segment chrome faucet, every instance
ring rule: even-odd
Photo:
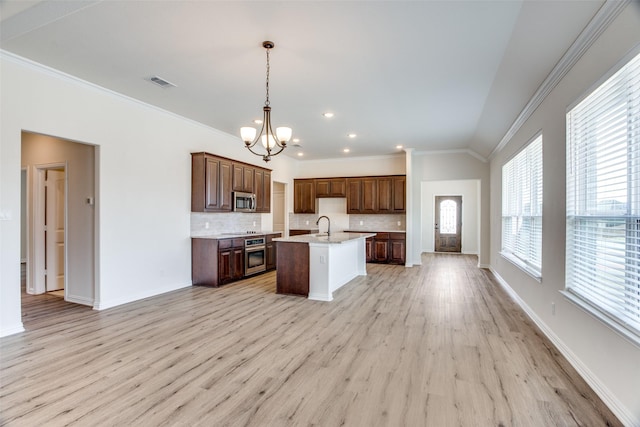
[[[323,215],[319,217],[316,223],[317,226],[318,225],[321,218],[326,218],[328,223],[327,236],[330,236],[330,221],[329,217]]]

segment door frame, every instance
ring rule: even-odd
[[[45,174],[47,170],[58,170],[63,169],[64,173],[65,196],[68,194],[68,167],[67,162],[55,162],[57,163],[37,164],[33,166],[34,181],[33,184],[33,199],[31,204],[33,211],[33,222],[32,227],[27,226],[27,242],[33,244],[33,254],[27,251],[27,292],[31,294],[41,294],[46,293],[45,262],[45,253],[46,249],[45,240]],[[64,240],[68,243],[68,197],[65,197],[64,204]],[[64,271],[68,273],[68,246],[65,242],[64,252]],[[68,285],[67,287],[68,274],[64,275],[64,293],[66,301]],[[33,255],[33,259],[29,259],[31,255]]]
[[[463,223],[463,194],[458,194],[440,195],[436,194],[434,197],[434,252],[445,253],[462,253],[462,241],[463,231],[462,227]],[[441,213],[439,204],[446,200],[453,200],[456,199],[456,227],[457,229],[456,236],[458,240],[456,247],[459,250],[453,251],[438,251],[439,244],[437,239],[440,235],[439,231],[442,226],[439,215]]]

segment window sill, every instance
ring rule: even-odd
[[[520,269],[535,280],[540,283],[542,283],[542,277],[540,272],[532,268],[522,261],[516,257],[508,253],[500,252],[500,255],[505,259]]]
[[[634,345],[640,347],[640,335],[632,331],[604,313],[594,307],[579,296],[569,290],[563,290],[559,292],[568,300],[587,313],[595,317],[619,335],[621,336]]]

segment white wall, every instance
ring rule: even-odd
[[[395,155],[338,159],[322,160],[312,160],[300,162],[297,165],[295,178],[341,177],[356,176],[395,175],[402,175],[406,174],[404,153]]]
[[[447,195],[462,196],[462,203],[461,252],[465,254],[477,254],[479,245],[479,225],[480,197],[479,193],[480,180],[460,180],[456,181],[431,181],[422,183],[421,200],[421,218],[422,238],[421,247],[422,252],[434,252],[434,233],[435,197]]]
[[[0,118],[0,209],[7,220],[0,220],[0,336],[22,330],[20,307],[20,197],[21,134],[24,130],[97,145],[98,171],[96,202],[97,230],[96,263],[97,277],[96,308],[104,308],[191,285],[190,248],[190,152],[204,151],[263,166],[261,159],[249,153],[238,138],[123,97],[2,52],[0,83],[2,90]],[[285,156],[278,156],[266,166],[273,169],[272,179],[281,182],[291,182],[296,161]],[[271,216],[266,214],[263,223],[271,224]]]
[[[564,298],[560,293],[565,287],[565,171],[566,149],[565,118],[567,107],[584,94],[632,49],[640,44],[640,3],[636,2],[628,5],[546,98],[508,143],[491,161],[491,265],[494,272],[510,287],[525,309],[606,402],[627,425],[640,426],[640,348],[623,338],[603,323]],[[542,283],[536,281],[500,256],[501,222],[501,169],[505,162],[518,151],[540,130],[543,136],[543,182]],[[555,302],[555,315],[551,312]]]
[[[425,224],[420,214],[427,208],[424,204],[429,202],[422,199],[429,196],[423,192],[422,183],[427,183],[435,181],[448,181],[455,182],[468,181],[479,182],[475,203],[478,207],[475,212],[476,218],[470,221],[476,221],[478,233],[476,251],[478,255],[478,262],[480,266],[488,266],[490,250],[489,215],[489,163],[481,160],[477,157],[465,152],[453,152],[449,153],[434,153],[414,154],[412,166],[414,170],[413,177],[413,194],[416,208],[411,212],[414,231],[411,235],[413,245],[414,257],[418,257],[423,248],[422,239],[428,239],[428,231],[425,227],[432,228],[432,224]]]

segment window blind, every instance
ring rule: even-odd
[[[539,136],[520,152],[503,166],[502,177],[502,255],[512,258],[524,266],[539,278],[541,270],[542,211],[542,136]]]
[[[638,55],[567,113],[567,202],[566,288],[604,315],[636,334],[640,335],[640,55]]]

